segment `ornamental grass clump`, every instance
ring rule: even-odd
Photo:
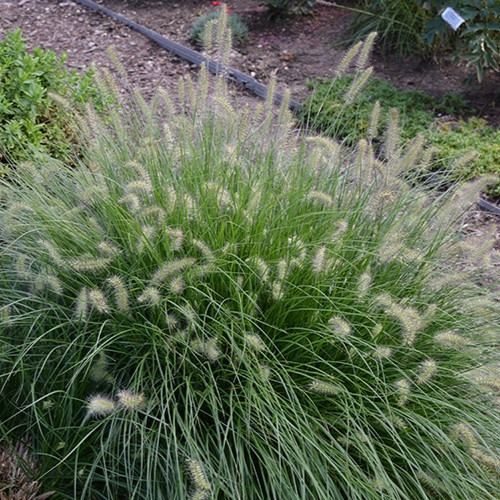
[[[233,110],[222,77],[212,84],[203,68],[196,87],[174,108],[168,92],[160,90],[152,102],[135,101],[119,120],[114,114],[105,126],[93,115],[80,119],[84,157],[79,165],[67,170],[49,159],[20,170],[2,189],[0,276],[0,431],[12,443],[28,435],[39,466],[39,481],[63,498],[220,499],[319,499],[416,498],[492,499],[498,496],[498,411],[492,404],[498,393],[475,382],[474,371],[491,360],[495,339],[488,331],[498,309],[486,286],[474,283],[491,272],[490,261],[470,259],[460,232],[460,220],[482,186],[476,183],[458,191],[436,192],[414,183],[426,154],[407,155],[413,144],[399,145],[391,134],[391,156],[375,156],[368,140],[353,152],[325,138],[305,140],[294,131],[286,100],[278,114],[273,113],[271,96],[254,110]],[[467,273],[460,282],[443,279],[457,272]]]

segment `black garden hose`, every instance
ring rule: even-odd
[[[261,98],[265,99],[267,95],[267,86],[259,82],[254,78],[230,66],[223,66],[218,61],[210,60],[201,53],[170,40],[156,32],[137,23],[91,0],[72,0],[93,10],[104,14],[139,32],[182,59],[199,66],[203,63],[205,63],[209,72],[216,75],[223,72],[227,78],[244,86],[249,90]],[[301,103],[291,99],[289,105],[292,110],[297,111],[301,111]],[[277,103],[281,103],[284,97],[282,93],[276,92],[274,98]]]

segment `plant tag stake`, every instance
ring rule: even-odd
[[[447,7],[441,14],[441,16],[446,23],[447,23],[456,31],[465,21],[453,8]]]

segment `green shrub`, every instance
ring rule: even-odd
[[[316,2],[315,0],[264,0],[264,4],[268,6],[271,15],[280,15],[293,13],[302,14],[310,12],[314,6]]]
[[[216,10],[213,10],[203,15],[196,20],[191,29],[190,34],[192,42],[199,46],[204,46],[204,36],[206,25],[211,21],[216,22],[220,15],[220,9]],[[234,13],[227,14],[228,25],[231,29],[232,41],[242,45],[246,43],[248,36],[248,28],[238,15]]]
[[[54,93],[70,99],[73,105],[81,105],[92,100],[98,110],[102,111],[106,103],[100,96],[93,82],[93,72],[89,71],[83,75],[79,75],[74,71],[68,71],[64,66],[65,56],[58,57],[53,51],[36,48],[28,54],[26,44],[22,37],[21,31],[18,29],[7,34],[0,44],[0,164],[8,162],[16,163],[28,158],[37,150],[47,152],[60,158],[69,152],[74,138],[67,124],[65,113],[54,103],[49,94]]]
[[[500,25],[498,21],[500,10],[497,0],[435,0],[427,1],[421,0],[411,1],[389,0],[366,0],[359,9],[354,9],[356,13],[350,27],[352,36],[347,40],[350,42],[362,39],[370,32],[377,31],[380,36],[379,40],[381,49],[386,53],[398,52],[401,56],[416,53],[426,55],[435,54],[453,50],[458,60],[465,61],[468,66],[474,68],[477,79],[481,81],[486,70],[499,72],[500,44]],[[455,33],[440,16],[445,7],[453,7],[467,22]]]
[[[219,79],[213,94],[204,69],[197,86],[176,111],[167,92],[160,91],[151,108],[142,100],[119,120],[112,115],[106,128],[94,114],[88,118],[82,165],[63,170],[49,160],[22,166],[3,190],[4,207],[0,223],[0,379],[1,385],[0,430],[5,441],[29,439],[45,490],[55,490],[59,498],[166,498],[271,499],[414,498],[492,499],[497,496],[495,448],[499,446],[498,413],[490,399],[499,378],[478,371],[494,353],[494,335],[487,331],[496,311],[487,288],[473,283],[489,272],[488,250],[492,243],[463,239],[459,222],[480,186],[439,193],[411,187],[412,171],[423,167],[414,143],[397,154],[396,127],[391,123],[385,158],[375,159],[367,142],[359,142],[356,155],[321,136],[302,140],[294,135],[286,102],[273,120],[272,89],[264,108],[233,110]]]
[[[446,7],[451,6],[459,13],[466,22],[457,32],[455,47],[456,58],[466,62],[467,66],[473,67],[477,79],[480,83],[486,71],[493,71],[498,73],[500,69],[500,23],[498,22],[500,14],[500,6],[496,0],[456,0],[452,2],[444,0],[432,0],[424,4],[428,6],[429,15],[424,32],[424,39],[431,45],[440,45],[443,41],[451,36],[451,29],[438,14]]]
[[[386,128],[390,109],[399,110],[402,140],[408,141],[418,134],[422,134],[428,143],[436,147],[436,162],[432,169],[442,172],[452,179],[469,179],[485,173],[499,173],[499,132],[487,125],[483,120],[473,119],[458,122],[458,126],[450,125],[438,126],[438,115],[464,116],[471,112],[463,98],[456,94],[446,94],[439,100],[424,93],[412,91],[401,91],[386,81],[376,78],[371,78],[352,104],[346,105],[344,97],[354,78],[353,76],[341,76],[334,79],[326,79],[308,83],[314,92],[304,105],[302,120],[309,127],[341,139],[350,145],[367,136],[374,102],[378,101],[381,106],[378,132]],[[455,164],[453,160],[472,151],[477,151],[477,156],[473,160],[454,169]],[[500,182],[487,193],[496,198],[500,193]]]

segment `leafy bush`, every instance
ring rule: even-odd
[[[424,39],[431,45],[450,37],[450,28],[438,14],[447,6],[454,7],[466,22],[465,28],[459,28],[456,46],[456,53],[457,59],[465,61],[468,66],[474,68],[478,82],[483,79],[485,71],[490,71],[500,72],[500,25],[498,21],[500,14],[500,6],[496,0],[457,0],[453,2],[441,0],[432,0],[424,4],[428,6],[430,17],[425,26]]]
[[[500,44],[500,25],[498,21],[500,10],[497,0],[417,0],[413,1],[381,0],[370,1],[366,0],[361,9],[357,9],[350,29],[353,34],[350,41],[363,39],[369,32],[376,31],[380,33],[380,47],[387,53],[396,51],[403,56],[414,53],[426,54],[443,52],[451,49],[455,51],[457,59],[465,61],[467,65],[474,68],[477,79],[481,81],[486,70],[499,72]],[[445,7],[453,7],[467,22],[455,33],[439,15]]]
[[[115,113],[106,128],[93,113],[84,129],[84,160],[74,169],[60,169],[49,160],[22,166],[3,190],[5,207],[0,220],[0,379],[1,383],[0,430],[8,442],[29,438],[46,489],[56,490],[61,498],[196,498],[334,499],[347,498],[494,498],[498,493],[494,477],[498,462],[493,451],[499,443],[497,410],[491,405],[491,387],[498,387],[498,377],[477,371],[493,356],[494,337],[487,329],[496,311],[487,288],[472,283],[489,270],[488,243],[462,239],[457,223],[481,186],[477,184],[441,194],[412,187],[413,168],[422,169],[417,143],[399,152],[395,122],[390,124],[385,156],[375,160],[369,143],[360,140],[356,154],[323,137],[299,138],[294,135],[286,101],[275,119],[272,107],[273,85],[264,108],[234,110],[228,101],[223,79],[216,82],[213,99],[207,72],[203,69],[196,89],[185,94],[177,111],[169,95],[161,90],[150,108],[142,99],[119,122]]]
[[[263,4],[267,5],[272,15],[280,15],[292,13],[296,13],[301,14],[308,13],[314,6],[316,2],[315,0],[264,0]]]
[[[73,105],[82,105],[92,99],[98,111],[103,111],[106,101],[99,93],[93,81],[93,72],[89,71],[83,75],[68,71],[64,66],[65,56],[58,57],[53,51],[36,48],[28,54],[26,44],[22,37],[21,31],[18,29],[7,34],[0,44],[0,164],[7,161],[16,163],[30,157],[34,150],[41,150],[61,158],[70,151],[73,135],[67,124],[66,116],[62,109],[54,103],[49,94],[53,93],[70,98]]]
[[[203,15],[196,20],[191,29],[190,34],[192,42],[199,46],[204,46],[204,33],[208,22],[217,22],[220,16],[220,10],[213,10]],[[248,28],[238,15],[234,13],[227,14],[227,21],[230,28],[233,41],[242,45],[247,41],[248,33]]]
[[[303,106],[303,122],[311,128],[342,139],[350,145],[367,136],[374,103],[378,101],[381,106],[378,132],[386,128],[388,122],[390,109],[397,109],[400,113],[401,139],[408,141],[418,134],[423,134],[427,142],[436,147],[436,162],[432,168],[440,171],[452,179],[469,179],[485,173],[500,173],[499,142],[499,132],[485,124],[484,120],[474,119],[467,121],[460,121],[456,127],[452,121],[450,125],[439,126],[437,115],[463,116],[471,112],[463,98],[456,94],[446,94],[439,100],[422,92],[410,91],[401,91],[386,81],[376,78],[370,78],[353,103],[346,105],[344,97],[348,89],[352,84],[354,76],[341,76],[334,79],[325,79],[309,83],[314,92]],[[453,160],[474,150],[478,155],[468,164],[454,164]],[[500,182],[487,192],[496,199],[500,193]]]

